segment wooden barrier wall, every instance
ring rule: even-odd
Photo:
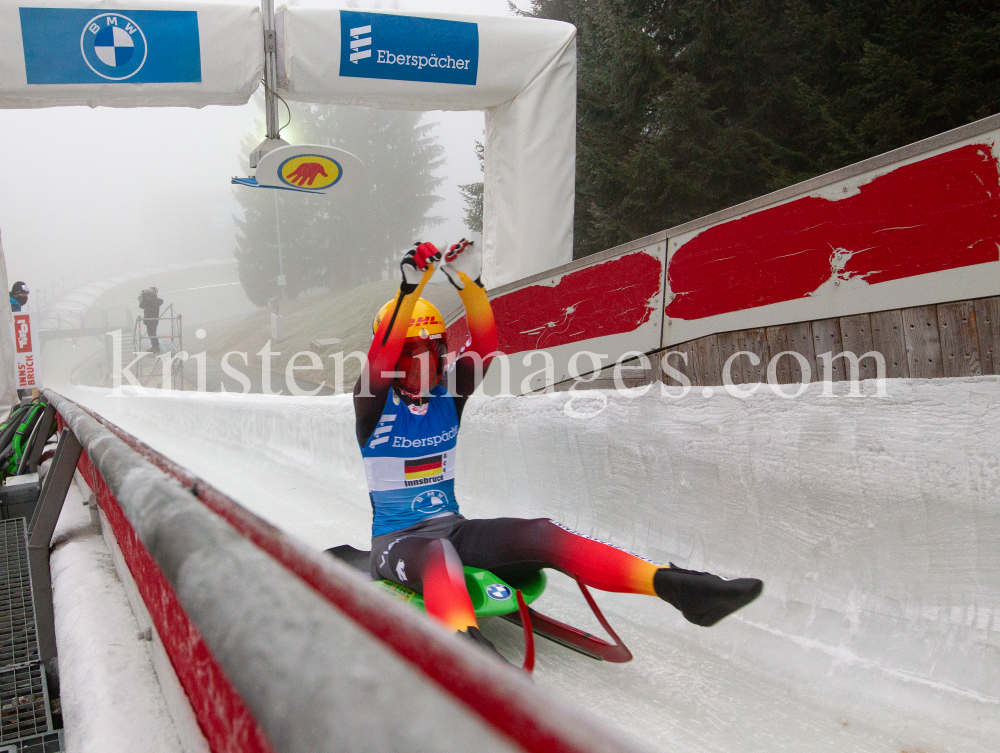
[[[715,334],[665,349],[659,355],[687,353],[687,364],[679,356],[669,356],[669,364],[688,377],[693,385],[722,385],[722,368],[729,357],[740,351],[748,351],[760,356],[760,363],[754,366],[746,355],[735,359],[730,370],[733,384],[765,382],[767,366],[773,356],[784,351],[800,353],[809,365],[811,382],[824,379],[824,364],[816,356],[829,352],[835,357],[842,352],[852,352],[859,357],[873,350],[884,357],[886,378],[922,378],[974,376],[1000,373],[1000,340],[1000,296],[978,299],[861,314],[857,315]],[[799,360],[786,355],[775,364],[778,384],[803,382]],[[850,369],[845,358],[833,358],[830,381],[850,379]],[[876,378],[876,359],[869,357],[859,362],[859,379]]]
[[[756,366],[745,355],[734,359],[729,373],[734,384],[765,383],[769,361],[779,353],[791,351],[802,355],[809,367],[811,383],[825,379],[824,362],[816,356],[831,352],[830,381],[842,381],[852,377],[847,359],[835,357],[842,352],[852,352],[859,357],[872,351],[883,355],[886,378],[928,378],[1000,375],[1000,296],[954,302],[714,334],[667,348],[651,355],[649,368],[640,368],[636,360],[622,366],[622,383],[629,388],[661,380],[672,386],[678,381],[662,374],[660,363],[666,357],[670,366],[686,376],[693,386],[722,386],[724,364],[734,354],[746,350],[761,358]],[[776,382],[782,385],[803,382],[799,359],[786,355],[776,362]],[[876,379],[877,363],[871,356],[858,361],[858,379]],[[611,371],[607,369],[598,378],[579,387],[611,389],[615,387]],[[570,388],[572,380],[556,386],[557,391]]]

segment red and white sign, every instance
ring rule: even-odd
[[[13,315],[14,323],[15,355],[15,366],[17,385],[17,389],[24,389],[41,388],[41,356],[39,344],[33,330],[30,312],[15,312]]]

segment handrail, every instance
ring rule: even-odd
[[[293,540],[210,485],[98,415],[49,389],[44,394],[84,445],[85,459],[105,482],[107,493],[97,495],[103,511],[120,506],[122,522],[115,537],[132,535],[147,549],[222,669],[277,750],[304,751],[302,735],[286,721],[296,685],[279,690],[292,695],[275,708],[276,687],[291,677],[313,690],[340,682],[338,693],[350,703],[360,703],[346,678],[373,672],[355,646],[346,656],[327,635],[272,635],[244,647],[233,641],[233,634],[274,628],[275,620],[267,618],[266,592],[281,591],[282,609],[297,609],[316,624],[338,621],[320,608],[334,607],[340,621],[361,629],[452,698],[450,705],[431,693],[405,700],[449,720],[436,734],[455,737],[467,749],[470,728],[456,704],[524,751],[629,751],[632,747],[577,710],[561,704],[516,672],[450,636],[407,606],[377,591],[338,562]],[[342,716],[323,704],[323,695],[306,696],[295,715],[342,738],[352,726],[364,729],[366,719]],[[360,694],[372,704],[377,697],[393,702],[392,683],[407,673],[389,665],[378,668]],[[380,729],[364,733],[385,736],[385,719],[394,709],[371,709]],[[414,733],[403,718],[393,732],[398,744]],[[192,566],[214,575],[190,582]],[[433,747],[414,738],[407,744],[412,750]],[[477,748],[496,749],[481,733]],[[290,651],[301,658],[293,667],[286,666]],[[253,583],[266,571],[271,581]],[[371,694],[371,685],[382,682],[379,693]],[[246,600],[238,598],[241,587],[247,590]],[[306,737],[317,740],[315,728]]]

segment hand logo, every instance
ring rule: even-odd
[[[313,162],[308,162],[298,165],[294,171],[288,175],[289,182],[301,186],[307,185],[312,186],[317,176],[329,177],[323,166],[319,163]]]

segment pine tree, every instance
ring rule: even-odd
[[[464,220],[467,227],[475,233],[483,233],[483,201],[484,185],[483,181],[466,184],[459,184],[459,188],[466,206],[465,216]],[[484,144],[477,140],[475,148],[482,172],[484,163]]]
[[[535,0],[528,15],[569,21],[578,28],[578,130],[575,256],[582,256],[675,225],[1000,111],[1000,15],[994,3],[981,0],[946,3],[925,0]]]
[[[366,184],[351,197],[233,187],[242,209],[242,217],[237,217],[237,259],[240,279],[249,298],[260,307],[277,294],[278,256],[275,210],[276,199],[287,294],[293,297],[310,288],[324,286],[334,290],[344,290],[364,282],[377,279],[399,258],[399,252],[419,239],[425,229],[443,221],[430,213],[439,198],[433,193],[443,181],[433,173],[443,162],[443,148],[438,144],[431,125],[421,123],[421,113],[362,108],[291,104],[292,125],[282,134],[293,143],[310,143],[334,146],[356,155],[366,166]],[[247,154],[260,139],[248,133],[240,148]]]

